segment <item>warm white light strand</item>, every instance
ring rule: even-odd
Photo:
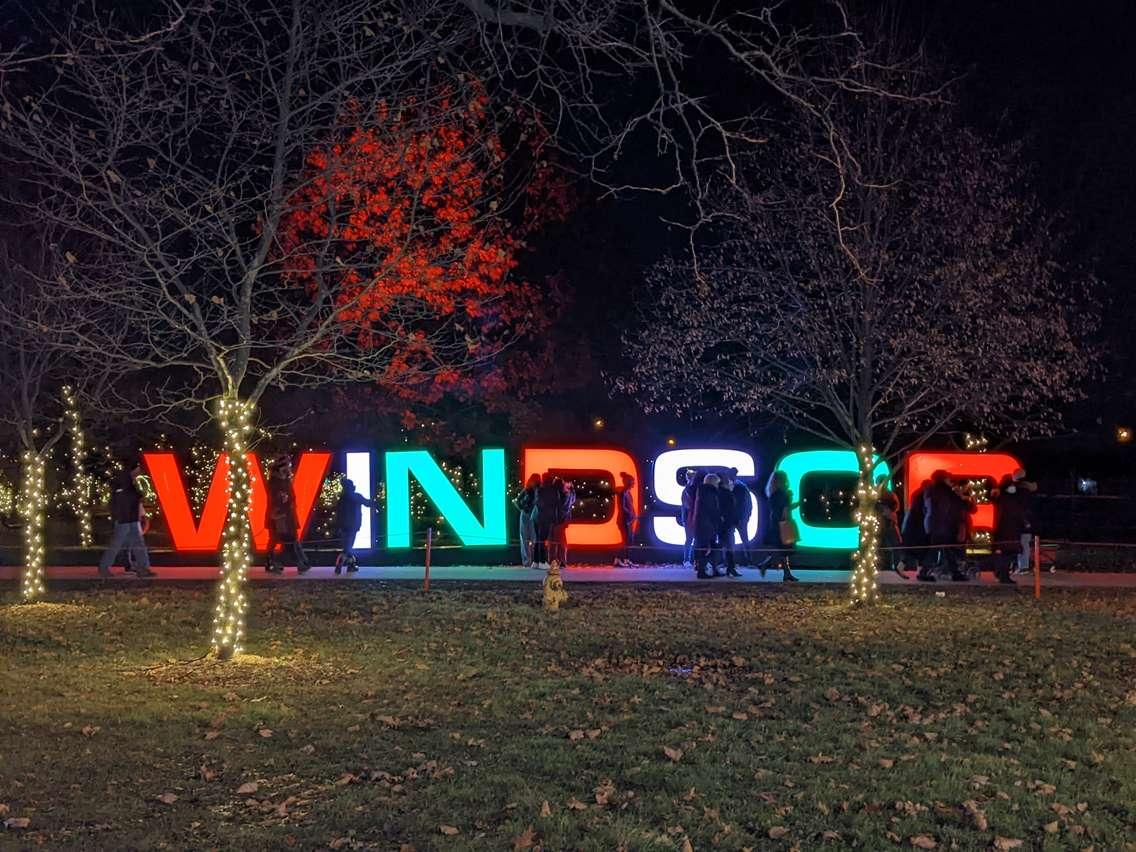
[[[91,505],[93,486],[92,478],[86,469],[87,451],[78,405],[71,387],[66,385],[63,389],[63,398],[65,409],[65,420],[71,443],[72,484],[70,489],[71,505],[79,524],[79,540],[82,547],[93,547],[93,529]]]
[[[213,626],[213,650],[219,659],[228,659],[242,651],[247,603],[244,586],[251,559],[251,533],[248,521],[248,509],[251,498],[251,488],[246,459],[250,431],[251,405],[238,399],[224,398],[219,402],[218,419],[223,433],[224,447],[228,460],[229,497],[227,519],[222,535],[221,576]]]
[[[878,489],[873,481],[874,453],[870,446],[862,445],[857,448],[859,467],[859,476],[857,485],[855,519],[859,528],[859,548],[853,555],[853,569],[851,589],[853,603],[860,604],[873,602],[878,595],[877,578],[879,561],[880,523],[876,507]]]
[[[20,509],[23,520],[24,566],[22,581],[22,597],[25,602],[34,601],[45,593],[44,576],[44,562],[45,558],[44,535],[46,505],[45,478],[45,462],[41,455],[31,451],[24,451],[22,458],[22,481],[20,499]]]

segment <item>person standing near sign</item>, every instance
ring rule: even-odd
[[[533,513],[536,503],[536,495],[541,483],[539,474],[534,473],[529,478],[524,488],[513,502],[519,513],[519,525],[520,551],[522,567],[528,568],[533,567],[535,543],[536,539]]]
[[[792,575],[788,551],[796,544],[795,526],[789,512],[799,504],[793,503],[792,494],[788,487],[788,477],[784,471],[776,470],[771,475],[765,488],[767,519],[763,540],[765,547],[775,551],[762,564],[760,569],[763,578],[768,567],[779,567],[783,569],[783,581],[788,582],[797,582],[798,578]]]
[[[615,566],[630,567],[634,564],[630,558],[638,517],[635,507],[633,492],[635,480],[629,473],[621,473],[622,487],[616,490],[617,498],[617,510],[618,522],[624,534],[624,554],[622,558],[617,557],[614,561]]]
[[[302,574],[310,570],[310,564],[299,540],[297,519],[294,502],[292,483],[292,471],[290,459],[282,456],[273,463],[268,483],[268,507],[267,518],[269,533],[266,572],[273,573],[283,573],[283,548],[290,546],[294,556],[298,573]],[[281,545],[281,564],[276,565],[274,552],[277,544]]]
[[[111,577],[110,565],[123,547],[129,548],[134,572],[138,577],[150,577],[155,575],[150,566],[149,556],[142,535],[142,519],[144,515],[142,496],[136,481],[141,474],[140,464],[133,460],[123,466],[114,483],[110,504],[114,529],[110,543],[102,555],[98,568],[99,576],[105,578]]]
[[[358,572],[357,560],[354,553],[354,545],[355,539],[362,525],[362,507],[374,508],[373,501],[357,493],[354,481],[345,478],[342,482],[342,491],[336,507],[336,526],[342,541],[342,551],[337,556],[334,573],[338,575],[345,566],[348,574]]]

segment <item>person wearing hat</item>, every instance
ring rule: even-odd
[[[290,546],[294,556],[298,573],[303,574],[311,568],[299,538],[292,484],[292,471],[290,459],[284,455],[273,462],[267,486],[268,496],[267,523],[269,534],[265,571],[269,573],[283,573],[283,564],[276,564],[274,550],[280,544],[282,561],[284,548]]]

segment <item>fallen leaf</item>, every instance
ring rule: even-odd
[[[204,736],[204,740],[209,741],[214,740],[220,736],[220,731],[216,730],[208,730]]]
[[[585,731],[576,729],[578,730],[570,730],[568,734],[568,739],[571,741],[575,741],[584,739],[585,735]]]
[[[779,839],[785,836],[789,833],[790,829],[784,826],[775,826],[770,828],[769,827],[767,834],[772,839]]]
[[[826,840],[839,841],[841,838],[840,834],[837,831],[827,830],[822,833],[822,839]]]
[[[549,803],[546,799],[542,804],[539,815],[543,818],[551,816],[552,811]]]
[[[999,836],[996,836],[993,843],[994,849],[999,851],[1015,849],[1019,848],[1023,846],[1023,841],[1019,839],[1008,838]]]
[[[931,837],[927,835],[917,835],[909,838],[909,842],[914,848],[925,849],[935,849],[937,846],[937,842]]]
[[[672,761],[677,762],[682,758],[684,753],[681,749],[673,748],[669,746],[663,746],[663,754]]]
[[[257,782],[246,782],[238,787],[236,791],[236,795],[251,795],[256,793],[259,788]]]
[[[89,725],[85,725],[81,730],[82,734],[87,737],[92,737],[98,733],[101,729],[101,726]]]
[[[441,824],[439,828],[440,833],[447,836],[453,836],[461,833],[457,827],[445,824]]]
[[[841,693],[834,687],[830,687],[823,693],[826,699],[834,702],[840,699]]]
[[[6,803],[0,803],[0,816],[3,816],[9,813],[10,809]]]
[[[574,810],[584,810],[588,807],[586,804],[580,801],[573,795],[566,803],[568,808]]]
[[[202,764],[200,768],[200,774],[203,780],[208,781],[212,781],[216,779],[219,773],[211,768],[206,764]]]
[[[335,783],[336,786],[345,786],[359,780],[357,776],[351,773],[344,773]]]
[[[270,738],[274,735],[272,729],[268,728],[260,728],[258,731],[259,736],[263,738]]]
[[[892,759],[884,758],[879,759],[879,767],[887,769],[893,768],[895,761]]]
[[[6,829],[27,829],[30,825],[30,818],[25,817],[17,818],[13,817],[4,820],[3,824]]]
[[[158,801],[168,805],[171,805],[178,800],[178,796],[170,791],[157,796]]]
[[[1059,832],[1060,825],[1058,821],[1051,821],[1043,826],[1044,832],[1051,834],[1055,834]]]
[[[985,814],[975,800],[968,800],[963,803],[963,807],[970,816],[977,829],[985,832],[988,828],[988,821]]]
[[[531,849],[535,845],[536,833],[531,825],[523,832],[518,836],[513,838],[513,847],[514,851]]]

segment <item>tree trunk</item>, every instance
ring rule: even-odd
[[[223,438],[223,447],[228,459],[228,478],[229,490],[227,520],[222,532],[219,592],[213,627],[213,650],[219,660],[228,660],[241,651],[245,632],[245,616],[247,604],[244,586],[252,555],[252,539],[248,516],[251,499],[251,488],[246,459],[253,406],[246,401],[226,396],[219,403],[216,419]]]
[[[45,557],[44,536],[46,504],[45,481],[45,462],[42,454],[26,449],[22,457],[21,469],[22,475],[20,498],[20,512],[24,524],[22,532],[24,555],[22,583],[22,599],[26,602],[34,601],[45,593],[44,576],[44,561]]]
[[[856,501],[855,517],[859,532],[858,550],[853,555],[853,569],[851,586],[853,604],[867,604],[875,601],[878,593],[877,584],[880,538],[880,521],[876,509],[878,490],[873,480],[874,453],[870,445],[861,444],[857,448],[859,467]]]
[[[91,505],[92,493],[92,478],[86,471],[87,452],[80,413],[72,390],[69,386],[63,388],[65,407],[66,423],[71,443],[72,479],[71,489],[72,507],[79,525],[79,541],[81,547],[88,548],[93,546],[93,529]]]

